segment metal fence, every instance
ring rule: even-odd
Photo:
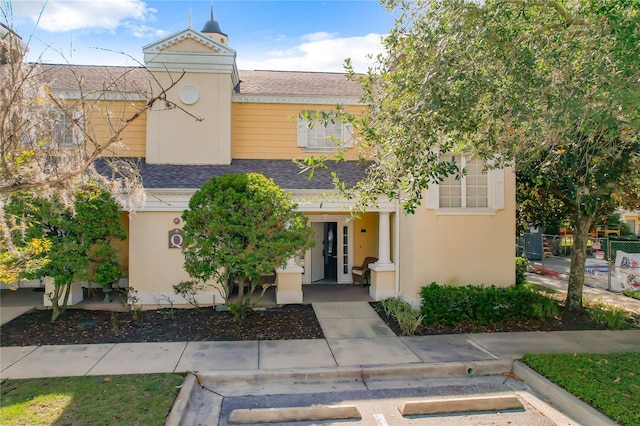
[[[640,289],[640,242],[637,238],[613,237],[589,238],[587,245],[587,260],[585,266],[585,276],[590,278],[588,284],[595,287],[599,287],[615,291],[621,291],[628,288]],[[553,276],[568,276],[570,268],[570,260],[573,247],[573,235],[526,234],[517,238],[516,245],[516,254],[529,259],[531,269],[535,272]]]

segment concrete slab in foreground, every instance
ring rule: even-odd
[[[2,372],[2,377],[16,379],[40,377],[83,376],[103,358],[115,345],[111,344],[95,344],[91,345],[66,345],[44,346],[39,347]]]
[[[171,372],[174,371],[186,346],[186,343],[178,343],[165,342],[161,343],[132,343],[118,344],[110,351],[105,356],[90,372],[91,375],[132,374],[141,374]]]

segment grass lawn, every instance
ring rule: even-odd
[[[0,422],[3,426],[16,425],[67,425],[71,424],[86,425],[161,425],[168,413],[183,381],[183,376],[178,374],[148,374],[144,375],[95,376],[51,378],[16,380],[5,380],[1,385],[0,412]]]
[[[640,425],[640,367],[640,352],[629,352],[625,353],[601,354],[557,354],[525,355],[522,360],[533,369],[621,425]]]

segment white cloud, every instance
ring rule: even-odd
[[[138,24],[131,22],[126,22],[122,25],[128,29],[131,34],[135,37],[140,38],[161,38],[168,35],[168,31],[151,27],[143,24]]]
[[[373,33],[363,36],[341,38],[329,33],[315,33],[306,35],[301,38],[304,42],[290,49],[266,52],[263,58],[252,58],[244,59],[240,51],[238,57],[238,65],[239,69],[256,70],[283,70],[340,72],[344,71],[344,62],[345,58],[351,58],[354,69],[358,72],[365,72],[373,62],[367,55],[375,56],[382,51],[381,39],[382,35]]]
[[[304,35],[301,37],[303,41],[312,42],[316,42],[325,40],[329,40],[333,38],[337,35],[336,33],[318,32],[314,33],[312,33]]]
[[[153,15],[156,11],[140,0],[83,1],[79,0],[50,0],[46,2],[39,0],[35,1],[18,1],[13,3],[13,12],[16,17],[27,17],[34,23],[38,22],[38,28],[51,32],[62,32],[76,30],[105,30],[112,31],[122,25],[132,30],[133,35],[143,34],[148,35],[153,33],[152,29],[147,26],[145,31],[135,31],[140,24],[135,24],[131,22],[140,22],[153,21]]]

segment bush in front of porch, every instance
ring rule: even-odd
[[[185,236],[182,249],[185,259],[184,267],[191,278],[205,282],[212,280],[218,283],[220,292],[236,319],[244,319],[255,303],[252,296],[263,276],[272,274],[274,269],[284,267],[293,256],[308,249],[314,244],[313,232],[304,215],[297,211],[291,194],[278,187],[273,181],[260,174],[251,173],[214,177],[203,185],[190,199],[189,208],[183,214]],[[235,286],[239,287],[237,302],[229,303],[228,298]]]

